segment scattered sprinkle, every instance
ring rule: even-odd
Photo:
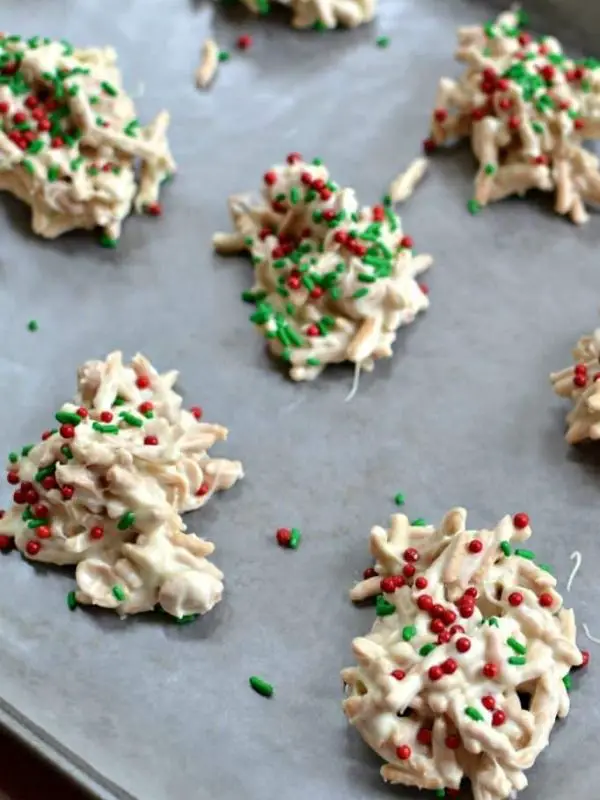
[[[479,722],[484,720],[483,714],[477,709],[473,707],[465,707],[465,714],[473,720]]]
[[[122,586],[118,585],[114,585],[112,589],[112,594],[119,602],[123,602],[126,598],[126,594]]]
[[[39,327],[39,326],[38,322],[34,319],[33,319],[28,322],[27,327],[30,332],[34,332],[38,331]]]
[[[390,45],[391,39],[387,36],[380,36],[376,39],[376,43],[377,47],[382,48],[386,48]]]
[[[401,506],[404,505],[405,501],[405,496],[401,493],[395,494],[394,501],[397,506]]]
[[[249,680],[250,687],[259,694],[265,697],[270,697],[274,694],[274,689],[272,685],[266,681],[261,678],[255,676],[251,676]]]
[[[526,655],[527,649],[524,645],[520,643],[514,638],[510,637],[507,641],[507,643],[514,651],[520,655]]]
[[[68,608],[72,611],[77,608],[78,604],[75,591],[70,591],[67,595],[66,599]]]

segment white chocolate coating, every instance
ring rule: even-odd
[[[77,564],[78,601],[116,609],[120,615],[152,609],[157,602],[176,616],[205,612],[221,598],[221,573],[203,557],[214,551],[212,544],[185,533],[180,514],[200,507],[217,491],[229,488],[244,474],[240,462],[211,458],[207,452],[215,442],[226,439],[227,429],[198,421],[193,413],[181,408],[182,399],[172,388],[178,376],[175,371],[160,375],[143,355],[136,355],[129,366],[123,364],[121,353],[115,351],[104,361],[88,361],[78,371],[78,395],[75,403],[65,403],[58,415],[60,423],[66,413],[76,420],[72,432],[61,427],[8,466],[9,477],[16,477],[15,503],[0,523],[1,533],[13,537],[18,550],[33,560],[59,564]],[[120,601],[111,590],[116,585],[123,587],[126,597]]]
[[[163,110],[148,127],[139,126],[133,102],[123,90],[115,52],[111,48],[78,50],[65,43],[35,38],[26,41],[17,36],[0,39],[0,71],[14,75],[11,83],[0,84],[0,190],[7,190],[31,206],[33,232],[52,239],[72,229],[102,229],[106,244],[114,244],[119,237],[123,219],[133,210],[152,209],[157,202],[161,183],[176,170],[166,139],[169,115]],[[135,172],[139,162],[139,186]]]
[[[586,203],[600,202],[599,159],[581,146],[583,141],[600,138],[600,62],[590,59],[575,61],[564,56],[559,41],[549,36],[537,41],[522,31],[520,11],[503,13],[488,25],[460,29],[458,33],[459,46],[455,57],[467,67],[459,80],[441,79],[431,124],[429,147],[468,137],[479,166],[475,186],[473,213],[489,203],[514,194],[522,196],[530,189],[555,192],[555,212],[569,216],[577,225],[587,221]]]
[[[572,445],[588,439],[595,440],[600,439],[600,380],[600,328],[592,334],[581,338],[572,352],[576,363],[572,366],[551,374],[550,380],[557,395],[571,399],[573,406],[566,416],[567,426],[566,440]]]
[[[319,24],[326,28],[335,28],[338,24],[347,27],[355,27],[372,20],[375,15],[377,0],[276,0],[282,5],[290,7],[293,13],[292,25],[297,28],[306,28]],[[268,13],[270,6],[269,0],[240,0],[246,7],[255,13],[260,14]]]
[[[466,530],[466,510],[457,507],[446,514],[439,528],[412,526],[404,515],[393,515],[389,529],[374,527],[369,541],[376,574],[358,583],[350,594],[357,601],[382,592],[383,614],[377,619],[370,634],[353,640],[353,649],[359,665],[342,671],[347,693],[343,711],[365,740],[387,763],[381,770],[384,780],[429,789],[458,789],[463,777],[470,778],[475,800],[504,800],[528,784],[524,774],[547,744],[556,718],[567,716],[570,702],[564,680],[571,668],[583,664],[583,656],[577,647],[573,612],[563,608],[554,577],[534,563],[530,551],[519,549],[519,544],[531,536],[530,526],[516,527],[518,518],[504,517],[493,530]],[[528,711],[520,702],[519,693],[530,696]],[[388,585],[381,578],[402,577]]]
[[[230,197],[230,209],[237,232],[233,234],[216,234],[213,241],[217,251],[223,253],[250,252],[255,270],[255,282],[249,296],[258,306],[251,318],[266,337],[271,351],[290,364],[290,376],[295,380],[311,380],[318,376],[327,364],[349,360],[369,372],[377,359],[391,356],[397,328],[412,322],[418,313],[428,307],[429,299],[415,278],[430,266],[432,259],[428,255],[413,256],[411,237],[404,237],[400,219],[390,207],[378,206],[360,209],[353,189],[339,187],[330,180],[328,170],[319,163],[307,164],[296,154],[290,154],[287,165],[273,166],[265,176],[264,203],[254,203],[245,196]]]

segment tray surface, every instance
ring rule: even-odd
[[[0,200],[0,317],[5,345],[0,352],[0,384],[3,389],[2,453],[37,438],[60,403],[72,397],[77,364],[119,347],[129,356],[140,349],[161,369],[179,368],[185,401],[203,405],[207,419],[229,426],[231,438],[221,451],[244,462],[247,478],[187,521],[189,529],[217,543],[215,561],[227,576],[224,601],[196,625],[182,627],[151,618],[120,621],[109,613],[68,612],[65,597],[73,583],[68,571],[32,567],[14,555],[0,558],[0,719],[103,798],[261,800],[353,800],[416,796],[380,782],[379,764],[341,714],[339,669],[352,663],[350,639],[371,629],[373,610],[352,608],[346,591],[368,563],[367,538],[371,526],[388,520],[396,491],[406,494],[408,515],[438,522],[446,508],[459,503],[469,508],[471,525],[493,524],[505,513],[526,510],[533,520],[532,548],[566,580],[574,548],[584,552],[583,567],[566,602],[595,630],[600,590],[592,580],[600,561],[595,529],[600,489],[600,462],[592,449],[570,450],[562,440],[565,405],[551,394],[547,373],[568,364],[572,344],[598,322],[600,219],[580,230],[552,214],[548,202],[513,200],[492,207],[474,219],[465,210],[473,178],[473,162],[466,148],[434,158],[430,174],[403,212],[405,230],[437,261],[428,275],[432,306],[411,328],[400,331],[393,358],[362,378],[356,398],[343,403],[352,382],[351,367],[331,368],[313,385],[293,385],[271,364],[238,296],[252,282],[248,261],[211,255],[211,232],[230,229],[225,200],[233,192],[257,189],[263,171],[291,150],[322,157],[340,184],[355,187],[363,204],[373,203],[420,148],[439,76],[459,72],[452,60],[456,25],[486,20],[494,4],[440,0],[381,0],[377,23],[359,30],[319,35],[293,32],[280,14],[265,20],[216,12],[211,3],[182,0],[3,1],[2,26],[10,32],[64,37],[79,45],[114,45],[130,92],[145,89],[137,104],[143,121],[165,106],[172,112],[171,144],[181,170],[165,193],[163,218],[131,218],[116,252],[103,251],[88,233],[45,243],[28,232],[28,211],[8,196]],[[594,740],[600,735],[599,692],[593,667],[575,679],[571,715],[554,730],[552,744],[529,774],[530,786],[520,798],[592,799],[600,780]],[[256,46],[223,66],[212,90],[201,94],[192,86],[200,45],[211,30],[228,50],[241,32],[252,32]],[[284,552],[273,543],[275,528],[296,524],[305,536],[298,552]],[[273,681],[277,696],[267,701],[247,688],[251,673]],[[543,23],[547,32],[561,31],[555,2]],[[378,33],[392,37],[388,50],[374,46]],[[32,317],[41,325],[34,335],[25,327]]]

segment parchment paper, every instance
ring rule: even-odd
[[[600,218],[581,230],[553,215],[546,200],[504,201],[474,219],[464,209],[471,192],[474,165],[467,150],[438,155],[426,181],[404,212],[406,232],[437,261],[428,278],[433,306],[415,325],[400,333],[394,358],[362,378],[356,399],[343,404],[352,382],[352,368],[329,369],[314,385],[293,385],[271,364],[238,296],[252,281],[248,262],[211,255],[211,233],[229,226],[225,200],[230,193],[257,188],[263,171],[293,149],[325,159],[338,183],[355,187],[363,203],[378,201],[391,178],[419,152],[439,76],[459,72],[452,59],[456,25],[487,19],[493,6],[464,0],[383,0],[376,25],[323,35],[292,32],[281,14],[265,20],[214,12],[212,3],[175,0],[3,0],[3,29],[117,47],[129,90],[145,90],[137,104],[144,121],[164,106],[173,112],[172,144],[181,172],[165,193],[162,219],[131,218],[116,252],[103,251],[88,233],[45,243],[28,233],[28,211],[7,196],[0,199],[0,384],[2,388],[2,453],[36,439],[74,389],[76,365],[120,347],[129,355],[140,349],[162,369],[178,367],[186,402],[204,405],[206,418],[230,426],[232,436],[222,451],[244,461],[248,478],[187,521],[190,529],[217,543],[216,562],[226,575],[225,600],[203,620],[187,628],[147,618],[121,622],[109,613],[68,612],[64,598],[74,583],[68,572],[30,566],[15,555],[0,558],[0,692],[4,719],[43,749],[104,797],[132,796],[144,800],[354,800],[416,796],[380,782],[378,762],[342,717],[339,669],[352,663],[350,640],[370,629],[375,612],[351,607],[346,591],[368,563],[367,538],[371,525],[386,522],[397,491],[405,492],[408,515],[435,521],[454,503],[469,507],[472,525],[494,524],[505,512],[528,511],[534,528],[532,547],[565,581],[575,547],[584,553],[583,567],[566,602],[597,632],[600,476],[597,449],[570,450],[563,442],[564,404],[550,392],[548,373],[567,364],[574,341],[598,323]],[[574,680],[572,712],[530,774],[531,784],[522,799],[593,800],[600,778],[595,742],[600,734],[594,646],[581,639],[592,651],[592,667]],[[256,46],[223,65],[212,91],[200,94],[192,84],[200,46],[211,30],[228,50],[240,33],[252,32]],[[299,551],[283,551],[274,544],[274,530],[281,525],[297,525],[304,535]],[[251,673],[273,681],[277,694],[268,701],[248,689]],[[591,19],[570,19],[572,31],[589,36]],[[546,31],[560,34],[563,17],[547,15]],[[378,34],[392,37],[388,50],[374,46]],[[40,321],[37,334],[26,331],[31,317]]]

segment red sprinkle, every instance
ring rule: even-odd
[[[7,474],[7,480],[9,484],[13,484],[14,485],[19,483],[19,476],[17,472],[13,471],[9,471]]]
[[[462,625],[458,624],[457,625],[453,625],[449,630],[449,631],[452,637],[453,636],[459,633],[465,634],[465,630]]]
[[[436,681],[440,680],[443,676],[443,672],[442,668],[438,665],[433,665],[435,666],[430,667],[428,671],[428,676],[431,681]]]
[[[44,441],[48,439],[53,435],[52,431],[48,430],[47,430],[42,433],[41,438]]]
[[[320,331],[318,327],[316,325],[312,324],[306,329],[306,333],[308,336],[315,337],[320,335]]]
[[[288,164],[292,165],[297,162],[302,160],[302,157],[300,153],[296,152],[289,153],[286,159]]]
[[[482,704],[487,710],[492,711],[496,708],[496,702],[494,697],[490,695],[482,697]]]
[[[416,567],[412,564],[405,564],[403,568],[403,573],[406,578],[412,578],[414,575],[416,571]]]
[[[430,611],[433,606],[433,600],[430,595],[422,594],[417,599],[417,605],[421,611]]]
[[[201,407],[197,406],[190,407],[190,411],[195,418],[195,419],[199,421],[201,419],[203,415],[203,411]]]
[[[403,557],[406,561],[410,562],[414,562],[418,561],[419,557],[418,551],[414,548],[408,548],[403,552]]]
[[[162,207],[160,203],[154,202],[145,206],[145,210],[147,214],[157,217],[162,215]]]
[[[432,617],[442,619],[444,615],[445,611],[444,607],[440,604],[434,604],[431,609],[430,613]]]
[[[238,49],[242,50],[246,50],[250,48],[253,44],[253,38],[249,34],[245,34],[240,36],[237,40],[237,45]]]
[[[60,488],[62,497],[66,500],[70,500],[74,494],[74,488],[69,485],[65,485]]]
[[[446,630],[444,630],[439,634],[437,642],[439,646],[440,645],[445,644],[449,642],[451,638],[451,634]]]
[[[26,545],[26,551],[28,555],[35,556],[40,552],[41,548],[41,544],[37,541],[33,540],[29,540]]]
[[[76,413],[83,419],[87,418],[89,414],[88,411],[85,407],[79,407]]]
[[[448,658],[443,662],[441,666],[444,673],[448,675],[453,674],[458,669],[458,665],[456,661],[452,658]]]
[[[551,594],[547,592],[543,592],[539,597],[539,602],[540,606],[547,608],[553,605],[553,598]]]
[[[400,241],[400,246],[404,248],[410,249],[413,248],[414,244],[412,237],[408,236],[403,236]]]
[[[100,420],[105,423],[109,423],[113,420],[113,416],[112,412],[108,411],[102,411],[100,415]]]
[[[382,579],[380,583],[380,588],[383,593],[393,593],[396,589],[396,582],[394,577],[387,577]]]
[[[324,293],[323,287],[317,286],[315,288],[311,290],[310,295],[311,298],[315,299],[319,299]]]
[[[430,631],[435,634],[440,634],[444,629],[444,622],[440,619],[433,619],[430,624]]]
[[[39,494],[35,489],[31,488],[24,491],[25,501],[29,504],[36,504],[39,500]],[[25,488],[22,486],[22,490]]]
[[[35,517],[39,519],[43,519],[47,518],[49,512],[47,507],[43,504],[37,504],[33,509],[33,513]]]
[[[582,658],[582,662],[581,666],[583,667],[587,667],[589,663],[590,659],[590,655],[589,651],[585,650],[581,651]]]
[[[422,576],[420,576],[416,578],[415,583],[415,587],[420,590],[424,590],[428,586],[428,582],[426,578]]]
[[[424,140],[422,144],[424,152],[427,154],[433,153],[437,148],[435,141],[431,138],[429,138]]]
[[[506,715],[504,711],[499,709],[493,713],[492,718],[492,725],[497,727],[503,725],[506,720]]]
[[[153,435],[146,435],[144,439],[144,444],[147,445],[158,445],[159,441],[157,437]]]
[[[458,735],[450,735],[446,737],[445,742],[446,747],[453,750],[459,748],[461,743],[460,739]]]
[[[51,529],[46,525],[41,525],[36,530],[36,535],[41,539],[47,539],[51,537]]]
[[[402,745],[396,748],[396,753],[397,757],[401,760],[407,760],[411,757],[412,753],[411,748],[407,745]]]
[[[580,130],[584,128],[585,126],[585,122],[582,118],[578,118],[574,120],[574,127],[576,130]]]
[[[488,662],[483,666],[482,672],[485,677],[489,679],[496,679],[499,670],[497,664],[492,662]]]
[[[4,534],[0,534],[0,551],[5,552],[10,551],[13,547],[13,542],[12,538]]]
[[[141,390],[149,388],[150,384],[150,380],[148,376],[142,375],[136,379],[136,386]]]
[[[283,547],[287,547],[291,540],[291,533],[290,529],[286,528],[279,528],[276,533],[276,538],[279,545]]]
[[[511,606],[516,607],[522,604],[524,598],[521,592],[513,592],[508,596],[508,600]]]
[[[200,497],[201,497],[207,494],[209,490],[209,485],[205,482],[203,482],[199,488],[197,490],[195,494]]]
[[[59,430],[61,437],[69,439],[75,437],[75,427],[69,423],[61,425]]]
[[[478,598],[478,590],[474,587],[470,587],[465,590],[464,595],[466,597],[470,597],[474,599]]]
[[[521,123],[520,117],[512,116],[508,118],[508,124],[509,128],[513,130],[517,130],[520,127]]]
[[[150,401],[144,401],[139,405],[138,409],[140,413],[145,414],[153,410],[154,406],[152,402]]]
[[[418,732],[416,737],[418,742],[423,745],[426,746],[430,745],[432,740],[432,730],[425,728],[421,728]]]
[[[47,491],[57,488],[58,485],[56,479],[53,475],[49,475],[44,478],[41,482],[42,487]]]
[[[461,637],[456,642],[456,649],[461,653],[465,653],[469,651],[471,647],[471,643],[469,639],[465,637]]]
[[[476,554],[481,552],[483,548],[483,544],[480,540],[476,539],[469,543],[468,548],[469,552]]]
[[[455,612],[450,609],[445,609],[442,618],[443,623],[447,626],[453,624],[456,620],[457,616]]]
[[[391,676],[400,681],[404,679],[406,674],[403,670],[399,669],[395,669],[391,674]]]
[[[442,123],[447,119],[448,115],[448,111],[444,108],[439,108],[434,111],[434,117],[437,122]]]
[[[104,531],[103,527],[99,526],[93,526],[90,531],[90,539],[97,540],[102,539],[104,535]]]
[[[363,575],[363,579],[366,580],[375,577],[377,577],[377,573],[375,569],[373,567],[369,567],[364,570]]]
[[[277,179],[276,173],[272,171],[270,171],[264,174],[264,181],[267,185],[271,186],[275,184]]]
[[[523,512],[518,512],[520,513],[515,514],[513,518],[513,523],[514,527],[518,529],[522,529],[526,528],[529,524],[529,518],[527,514]]]

